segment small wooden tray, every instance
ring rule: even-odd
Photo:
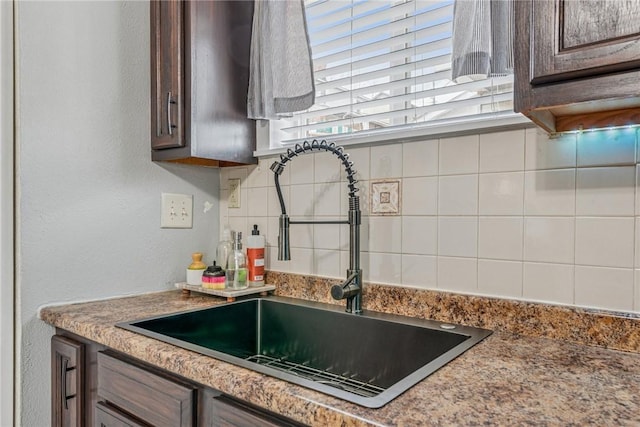
[[[255,294],[259,294],[262,296],[266,296],[269,291],[273,291],[276,287],[273,285],[266,285],[259,287],[250,287],[246,289],[239,290],[219,289],[211,289],[203,288],[202,286],[190,285],[185,282],[180,282],[175,284],[175,288],[182,289],[183,294],[188,295],[192,292],[196,292],[211,295],[222,297],[226,298],[228,302],[232,302],[236,300],[237,297]]]

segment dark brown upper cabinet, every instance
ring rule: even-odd
[[[524,114],[547,131],[554,132],[640,123],[640,0],[607,1],[603,0],[578,1],[574,0],[524,0],[515,2],[515,41],[514,45],[515,77],[514,110]]]
[[[256,137],[255,121],[247,118],[246,102],[249,77],[249,61],[253,7],[253,2],[247,1],[151,1],[151,138],[152,160],[212,166],[225,166],[258,163],[254,155]]]

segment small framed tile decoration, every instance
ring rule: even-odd
[[[371,196],[370,201],[371,204],[370,211],[372,215],[400,215],[401,203],[400,192],[401,180],[385,180],[381,181],[370,181],[370,192]]]

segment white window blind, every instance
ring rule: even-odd
[[[349,136],[427,126],[458,118],[492,116],[512,110],[513,77],[508,76],[466,81],[457,83],[451,80],[451,47],[453,0],[305,0],[305,7],[313,59],[316,89],[316,102],[312,108],[279,121],[279,140],[276,145],[285,145],[307,139]]]

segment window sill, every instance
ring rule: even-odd
[[[532,128],[537,127],[530,120],[518,113],[505,113],[497,116],[474,118],[462,120],[453,120],[425,126],[416,126],[400,130],[392,129],[386,132],[383,130],[370,133],[360,133],[356,135],[342,135],[325,138],[329,141],[343,146],[364,145],[376,145],[442,138],[523,128]],[[295,143],[269,148],[269,121],[257,122],[258,134],[258,148],[253,154],[257,157],[270,156],[286,152]]]

